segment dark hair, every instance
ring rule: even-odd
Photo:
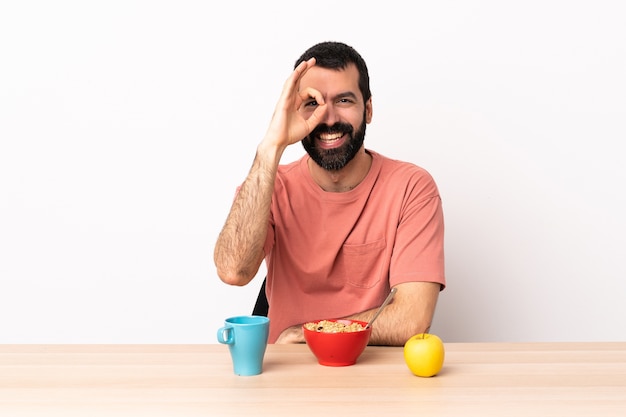
[[[319,43],[311,47],[301,55],[295,63],[294,68],[302,62],[314,57],[316,58],[316,66],[324,68],[340,70],[345,69],[349,64],[354,63],[359,73],[359,87],[365,101],[369,100],[371,95],[368,70],[365,61],[357,51],[352,47],[340,42],[332,42],[328,41]]]

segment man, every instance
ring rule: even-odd
[[[301,327],[303,323],[319,319],[342,317],[368,321],[393,287],[398,288],[395,297],[378,318],[372,332],[370,344],[402,346],[412,335],[429,331],[439,293],[445,286],[443,247],[443,217],[440,197],[434,181],[426,171],[410,163],[392,160],[364,147],[365,126],[371,122],[373,111],[367,66],[361,56],[350,46],[337,42],[323,42],[310,48],[297,60],[294,71],[285,83],[267,132],[258,146],[249,174],[239,189],[215,247],[214,258],[219,278],[230,285],[246,285],[254,278],[264,259],[267,266],[266,292],[269,304],[270,343],[304,343]],[[293,163],[280,166],[280,159],[286,147],[301,141],[308,154]]]

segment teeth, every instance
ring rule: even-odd
[[[338,139],[342,137],[343,135],[343,133],[335,133],[331,134],[320,134],[319,136],[320,140],[325,141],[333,141]]]

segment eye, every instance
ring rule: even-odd
[[[304,103],[304,107],[313,107],[318,105],[317,101],[313,99],[309,100]]]
[[[355,105],[356,101],[353,99],[349,97],[341,97],[336,100],[336,105],[342,108],[349,108]]]

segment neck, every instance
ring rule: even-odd
[[[345,192],[354,189],[357,185],[363,181],[369,171],[372,162],[372,158],[370,154],[366,152],[363,146],[357,154],[345,167],[338,171],[329,171],[324,169],[319,166],[311,159],[308,160],[308,167],[313,179],[324,191],[331,192]]]

